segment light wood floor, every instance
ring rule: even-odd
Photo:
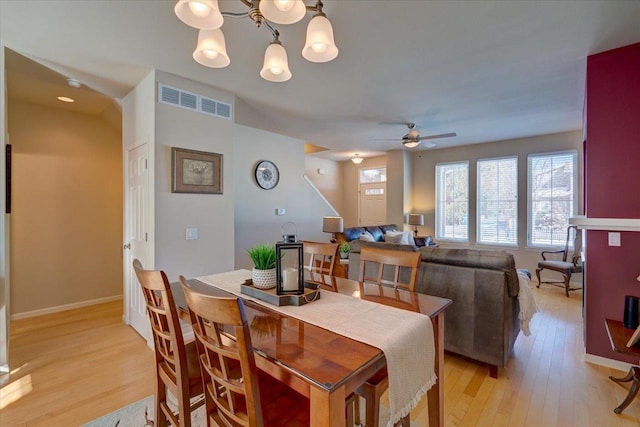
[[[567,299],[561,289],[548,286],[533,290],[542,311],[536,315],[531,325],[532,335],[526,338],[521,332],[516,343],[514,353],[505,369],[501,369],[497,380],[488,377],[487,368],[452,355],[445,356],[445,421],[447,426],[581,426],[640,426],[640,398],[632,403],[622,415],[615,415],[612,410],[625,397],[627,389],[608,380],[610,374],[621,376],[621,372],[583,362],[583,349],[580,290]],[[82,424],[153,393],[153,353],[133,330],[121,323],[122,307],[120,301],[76,310],[12,322],[10,348],[11,374],[3,378],[0,391],[0,426],[72,426]],[[426,411],[424,401],[412,414],[412,425],[426,426]]]

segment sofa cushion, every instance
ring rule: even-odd
[[[345,228],[343,232],[344,237],[348,243],[348,241],[357,240],[365,231],[366,230],[362,227],[352,227],[350,228]]]
[[[384,235],[384,241],[389,243],[393,243],[411,245],[415,244],[413,237],[413,232],[409,231],[404,232],[400,231],[387,231]]]
[[[369,232],[373,237],[376,241],[383,241],[384,239],[384,233],[379,226],[365,226],[365,230]]]
[[[375,240],[373,236],[370,232],[366,231],[359,237],[359,240],[364,241],[375,242]]]

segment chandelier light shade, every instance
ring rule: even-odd
[[[408,140],[404,142],[403,141],[404,146],[408,148],[414,148],[420,145],[421,141],[412,140]]]
[[[259,6],[259,10],[267,20],[279,24],[284,24],[284,25],[296,23],[303,19],[307,11],[303,0],[261,0]]]
[[[223,25],[224,19],[218,7],[218,0],[179,0],[175,6],[174,10],[179,19],[186,24],[192,27],[200,29],[215,29],[219,28]]]
[[[193,55],[194,60],[202,65],[212,68],[222,68],[227,66],[230,64],[230,60],[227,54],[224,36],[220,29],[215,29],[211,30],[199,30],[198,43]]]
[[[334,41],[333,31],[331,23],[321,11],[312,18],[309,23],[307,30],[306,42],[302,52],[303,57],[309,61],[318,63],[329,62],[338,56],[338,49]]]
[[[351,160],[354,164],[358,165],[362,163],[363,159],[364,158],[359,157],[360,155],[359,153],[355,153],[353,158],[351,158]]]
[[[224,17],[242,18],[247,17],[252,20],[257,28],[267,28],[275,38],[265,53],[264,62],[260,75],[266,80],[273,82],[285,82],[292,78],[292,74],[289,68],[287,54],[279,39],[279,32],[271,24],[293,24],[304,18],[307,12],[314,12],[315,14],[308,24],[306,42],[302,52],[303,57],[309,61],[319,63],[331,61],[339,54],[335,44],[332,26],[324,13],[322,0],[316,0],[315,6],[307,6],[303,0],[236,0],[248,8],[246,12],[221,11],[217,0],[178,0],[174,8],[175,13],[182,22],[199,30],[197,47],[193,53],[194,60],[202,65],[213,68],[222,68],[230,65],[230,59],[227,54],[225,40],[221,28],[224,22]]]
[[[260,71],[260,75],[266,80],[273,82],[283,82],[289,80],[292,76],[290,69],[289,71],[287,53],[277,37],[267,48],[265,52],[264,62],[262,70]]]

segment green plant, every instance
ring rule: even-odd
[[[253,262],[255,268],[259,270],[265,270],[272,269],[276,267],[276,252],[275,245],[265,244],[258,244],[247,250],[247,253]]]
[[[342,253],[349,253],[350,251],[350,245],[346,242],[345,242],[340,245],[339,250]]]

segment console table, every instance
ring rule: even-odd
[[[605,322],[608,335],[613,349],[617,352],[638,357],[640,360],[640,348],[634,346],[630,347],[625,346],[635,330],[633,329],[625,328],[622,322],[606,318]],[[628,394],[621,404],[613,410],[616,414],[620,414],[633,400],[637,394],[640,388],[640,367],[636,366],[632,366],[627,375],[621,378],[610,376],[609,378],[614,381],[619,383],[632,381]]]

